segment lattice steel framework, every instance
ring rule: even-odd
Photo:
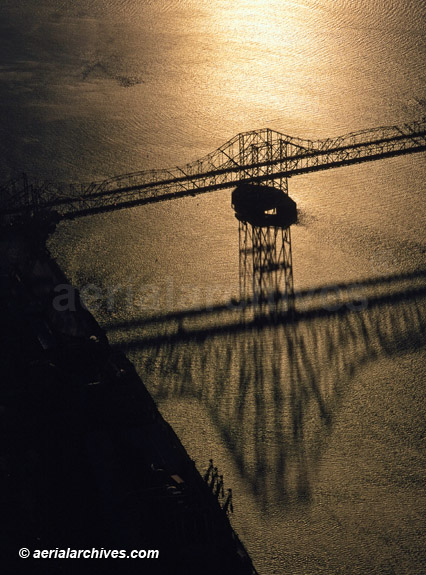
[[[84,184],[65,184],[54,182],[30,182],[32,194],[28,195],[28,188],[20,181],[10,181],[0,189],[0,215],[13,214],[51,208],[67,219],[130,207],[138,205],[204,193],[219,189],[231,188],[240,183],[260,183],[268,185],[275,181],[280,189],[287,178],[295,175],[394,156],[426,150],[426,120],[400,126],[382,127],[316,141],[291,137],[269,129],[264,129],[238,134],[215,151],[198,160],[181,167],[137,172],[110,178],[103,181]]]
[[[268,315],[281,315],[285,313],[292,315],[294,311],[294,290],[290,226],[260,226],[244,220],[239,219],[239,259],[240,297],[242,301],[253,301],[255,314],[263,316]],[[243,165],[252,160],[254,167],[247,173],[252,179],[259,176],[258,167],[259,161],[265,161],[273,149],[272,142],[272,133],[269,133],[270,143],[261,153],[258,147],[251,142],[244,141],[245,135],[241,135],[240,149],[251,155],[240,156],[240,160]],[[263,180],[266,184],[279,189],[284,193],[288,195],[288,180],[284,177]]]
[[[291,242],[291,233],[290,228],[268,227],[255,226],[247,222],[239,221],[240,275],[240,297],[242,301],[253,302],[253,307],[255,314],[263,316],[268,315],[280,315],[286,313],[292,314],[294,310],[294,293]]]

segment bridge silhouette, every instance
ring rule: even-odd
[[[341,405],[352,379],[363,366],[382,357],[394,357],[418,349],[426,343],[426,269],[411,273],[366,279],[355,284],[340,284],[336,286],[321,286],[314,290],[295,292],[299,311],[291,321],[251,314],[251,306],[234,301],[215,306],[208,310],[194,309],[119,322],[109,322],[105,325],[110,341],[131,356],[156,401],[186,397],[198,400],[208,413],[239,473],[263,509],[309,503],[312,489],[311,485]],[[326,293],[340,293],[338,301],[329,302]]]
[[[150,203],[197,195],[246,183],[272,185],[288,193],[288,178],[302,174],[417,152],[426,151],[426,120],[421,120],[408,124],[375,128],[345,135],[316,141],[291,137],[269,129],[263,129],[238,134],[215,151],[198,160],[181,167],[142,171],[114,177],[98,182],[71,184],[44,181],[12,180],[0,188],[0,215],[7,216],[25,213],[33,214],[45,210],[54,210],[62,219],[72,219],[89,215],[113,211]]]
[[[263,508],[310,500],[311,482],[347,386],[361,365],[380,357],[397,355],[424,345],[426,337],[425,271],[356,282],[356,299],[347,291],[354,285],[321,286],[315,290],[293,293],[290,228],[262,230],[239,221],[240,243],[240,278],[244,285],[263,284],[249,299],[243,287],[240,300],[216,306],[208,311],[195,309],[104,325],[111,341],[129,353],[138,352],[133,361],[141,366],[143,379],[154,378],[148,386],[155,400],[185,396],[196,398],[205,406],[240,472]],[[288,194],[288,179],[293,176],[426,150],[426,124],[424,120],[405,125],[376,128],[335,138],[315,141],[293,138],[269,129],[240,133],[208,156],[182,167],[138,172],[87,184],[64,184],[48,182],[11,181],[1,189],[0,214],[6,217],[52,210],[65,220],[206,193],[247,183],[271,185]],[[295,313],[285,315],[263,285],[265,274],[281,274],[285,277],[267,284],[284,285],[284,297],[298,304],[286,306]],[[337,288],[342,296],[337,303],[323,293]],[[252,267],[248,252],[261,257]],[[278,246],[279,254],[272,260],[269,254]]]

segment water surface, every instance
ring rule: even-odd
[[[358,313],[333,313],[295,325],[232,332],[215,327],[238,320],[238,313],[206,314],[180,322],[163,316],[174,311],[224,304],[238,295],[238,230],[227,191],[60,224],[50,246],[72,281],[83,288],[94,284],[102,294],[102,303],[92,308],[101,323],[109,328],[111,342],[125,345],[150,391],[202,470],[212,455],[233,489],[236,512],[233,521],[261,574],[422,573],[423,450],[421,440],[423,431],[424,319],[422,300],[406,293],[424,285],[425,254],[424,155],[420,154],[294,178],[288,187],[300,210],[300,221],[292,230],[295,287],[298,291],[340,282],[361,284],[375,277],[391,276],[393,282],[364,287],[370,305]],[[27,172],[35,177],[64,181],[88,181],[130,171],[183,164],[210,152],[240,131],[266,127],[292,135],[317,139],[381,125],[404,124],[425,114],[425,3],[421,1],[245,0],[117,1],[3,0],[0,9],[0,91],[2,112],[0,170],[3,180]],[[182,328],[199,334],[166,339]],[[401,294],[386,303],[379,298],[390,293]],[[152,316],[164,318],[160,323],[143,323]]]

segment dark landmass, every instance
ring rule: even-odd
[[[251,561],[210,488],[200,475],[173,430],[163,419],[132,365],[122,353],[110,347],[104,332],[81,303],[78,294],[45,248],[45,241],[55,224],[47,218],[42,223],[29,219],[0,228],[0,304],[1,308],[0,451],[1,560],[5,566],[2,573],[163,573],[169,575],[222,574],[243,575],[255,573]],[[18,559],[18,550],[23,547],[30,549],[114,549],[130,551],[134,549],[159,549],[159,560]]]

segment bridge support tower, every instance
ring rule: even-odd
[[[297,219],[296,204],[287,194],[287,183],[285,179],[282,189],[262,185],[242,184],[235,189],[232,195],[232,203],[236,217],[239,221],[239,255],[240,297],[242,301],[252,302],[256,316],[292,316],[294,312],[294,294],[291,237],[290,225]]]
[[[257,226],[245,221],[239,220],[239,250],[240,296],[243,301],[249,301],[253,302],[255,313],[261,316],[292,315],[294,311],[294,292],[290,227],[284,228],[276,226]]]

